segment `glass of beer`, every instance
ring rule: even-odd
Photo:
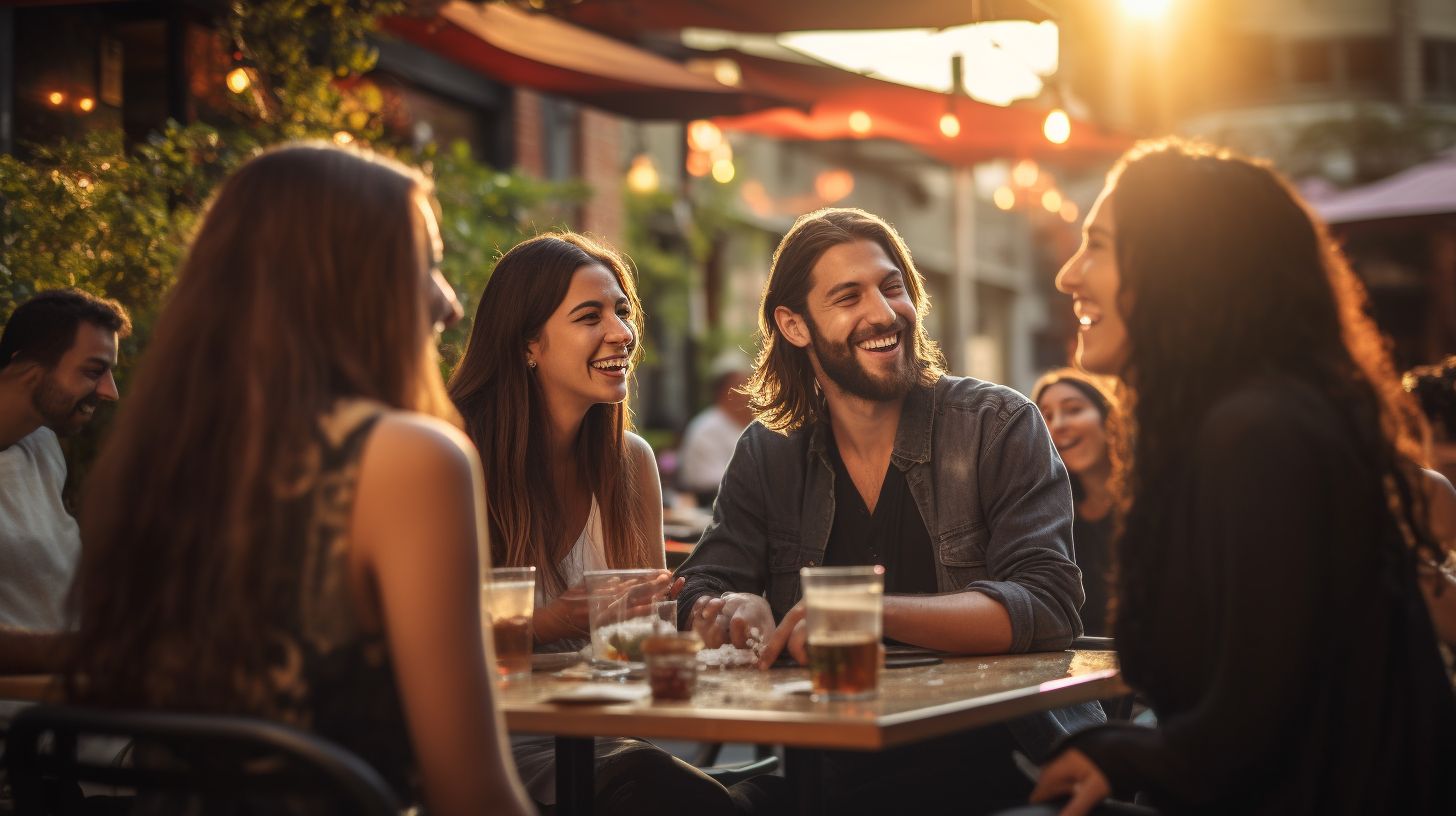
[[[533,648],[532,619],[534,610],[536,567],[491,568],[485,588],[482,606],[484,628],[492,633],[498,675],[504,679],[527,676],[531,673]]]
[[[630,663],[641,663],[641,641],[661,629],[660,620],[655,618],[655,603],[661,599],[654,596],[654,580],[661,571],[654,569],[617,569],[585,572],[585,579],[588,601],[589,626],[595,661],[619,665]]]
[[[881,663],[882,609],[884,568],[880,566],[858,567],[807,567],[800,570],[807,614],[809,669],[814,700],[862,700],[876,696]]]

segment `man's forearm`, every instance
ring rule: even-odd
[[[0,673],[22,674],[31,673],[50,673],[61,671],[73,637],[70,633],[38,632],[0,625]]]
[[[1010,651],[1012,644],[1011,620],[1005,608],[994,599],[975,590],[934,595],[893,595],[884,597],[884,635],[895,640],[923,647],[961,654],[1000,654]]]

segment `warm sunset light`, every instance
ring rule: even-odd
[[[1010,210],[1015,206],[1016,198],[1014,191],[1009,187],[1003,185],[996,190],[993,195],[993,201],[998,208],[1002,210]]]
[[[354,141],[353,135],[343,130],[337,132],[333,135],[333,139],[336,144],[343,145],[348,145]]]
[[[627,174],[627,185],[631,191],[641,194],[655,192],[659,187],[660,182],[659,175],[650,157],[645,154],[639,154],[632,161]]]
[[[1051,213],[1058,213],[1062,207],[1063,201],[1062,195],[1055,189],[1050,189],[1044,192],[1041,200],[1044,208]]]
[[[241,94],[249,88],[251,84],[251,79],[245,69],[241,67],[237,67],[228,72],[226,76],[226,85],[230,91],[236,94]]]
[[[914,29],[858,31],[814,31],[780,34],[777,39],[781,45],[829,64],[889,81],[944,93],[952,90],[951,59],[958,54],[964,61],[965,91],[974,99],[1003,107],[1018,99],[1034,97],[1043,89],[1042,77],[1054,74],[1058,66],[1058,29],[1055,23],[1005,20],[946,28],[942,30]],[[731,41],[714,47],[733,47]]]
[[[735,175],[735,166],[731,159],[727,159],[714,162],[712,166],[712,175],[714,180],[722,184],[726,184],[732,181]]]
[[[1049,142],[1060,145],[1067,142],[1071,134],[1071,123],[1068,115],[1063,109],[1058,108],[1051,111],[1046,117],[1043,128],[1044,135]]]
[[[940,117],[939,124],[940,132],[947,138],[955,138],[961,133],[961,124],[957,116],[951,112],[947,112]]]
[[[822,201],[829,203],[840,201],[852,193],[855,183],[853,175],[847,170],[836,168],[820,172],[815,178],[815,192]]]
[[[712,151],[722,143],[723,139],[721,130],[711,121],[701,119],[690,122],[687,127],[687,140],[689,145],[693,150],[704,151]]]
[[[1165,15],[1171,6],[1171,0],[1121,0],[1121,6],[1125,14],[1132,18],[1147,21],[1159,19]]]
[[[94,99],[89,97],[82,97],[77,104],[79,109],[83,112],[88,113],[94,110],[96,104]]]
[[[713,77],[721,84],[732,87],[738,87],[741,83],[741,70],[735,61],[728,59],[716,60],[713,69]]]
[[[47,98],[50,104],[57,107],[63,104],[65,100],[65,95],[58,91],[50,93]]]
[[[857,136],[863,137],[868,135],[872,127],[873,123],[871,116],[866,112],[862,110],[856,110],[849,115],[848,122],[850,130]]]

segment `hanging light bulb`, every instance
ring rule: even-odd
[[[731,159],[721,159],[713,163],[712,168],[712,176],[714,180],[722,184],[726,184],[732,181],[735,176],[736,172],[734,164]]]
[[[236,67],[228,72],[225,79],[226,85],[230,91],[236,94],[240,94],[247,90],[251,85],[251,78],[243,67]]]
[[[90,97],[84,97],[77,101],[78,108],[84,113],[88,113],[94,110],[96,104],[94,99]]]
[[[58,91],[54,91],[47,95],[48,102],[53,106],[58,107],[64,103],[65,99],[65,95]]]
[[[645,194],[657,191],[660,183],[659,175],[650,157],[644,153],[633,158],[627,174],[627,185],[631,191],[641,194]]]
[[[939,122],[939,129],[944,137],[954,139],[961,133],[961,124],[955,113],[948,111],[941,116]]]
[[[689,123],[687,127],[687,140],[690,147],[694,150],[707,152],[716,149],[723,140],[722,132],[713,122],[700,118]]]
[[[1066,143],[1071,135],[1071,123],[1068,114],[1060,108],[1055,108],[1047,116],[1044,122],[1043,131],[1045,137],[1049,142],[1059,145]]]
[[[850,129],[853,134],[859,137],[867,136],[870,132],[873,125],[873,121],[869,113],[862,110],[855,110],[848,116],[848,124]]]
[[[996,190],[993,195],[993,201],[999,209],[1009,211],[1015,206],[1016,198],[1015,192],[1008,186],[1003,185]]]
[[[1059,191],[1055,189],[1048,189],[1043,193],[1041,201],[1043,208],[1051,213],[1058,213],[1062,207],[1063,203],[1063,198]]]
[[[1023,159],[1014,166],[1012,173],[1012,180],[1018,187],[1027,188],[1034,186],[1037,182],[1040,174],[1039,168],[1034,160],[1028,159]]]

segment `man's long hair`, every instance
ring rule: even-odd
[[[760,345],[754,371],[745,387],[759,422],[771,429],[785,434],[822,418],[822,398],[808,350],[796,347],[781,336],[774,313],[780,305],[800,315],[808,316],[807,297],[813,285],[812,269],[824,253],[832,247],[861,240],[875,241],[903,274],[917,317],[910,340],[911,364],[917,368],[920,383],[930,385],[944,373],[945,360],[938,346],[928,335],[923,321],[931,306],[922,276],[915,267],[909,250],[894,228],[877,216],[854,208],[827,208],[799,217],[776,249],[766,283],[759,317]]]
[[[419,204],[428,198],[424,178],[392,161],[320,142],[274,148],[251,160],[225,180],[208,207],[159,320],[114,432],[87,482],[81,518],[83,552],[73,598],[80,620],[72,676],[88,678],[90,695],[110,703],[260,712],[269,709],[265,678],[276,633],[297,612],[269,603],[296,566],[298,531],[288,528],[287,507],[300,477],[308,472],[317,424],[342,397],[366,398],[397,408],[454,418],[437,366],[421,276],[431,250]]]
[[[1420,419],[1414,405],[1400,387],[1384,342],[1364,310],[1364,290],[1317,217],[1312,215],[1289,185],[1266,165],[1209,147],[1166,139],[1136,146],[1109,174],[1120,290],[1118,309],[1125,316],[1130,348],[1124,379],[1131,387],[1135,439],[1126,484],[1130,494],[1119,568],[1127,587],[1158,583],[1157,552],[1169,533],[1177,474],[1196,445],[1195,436],[1208,410],[1251,378],[1273,372],[1305,382],[1327,397],[1383,479],[1398,523],[1430,554],[1419,496],[1412,490],[1411,463],[1419,460]]]
[[[498,566],[535,566],[551,595],[567,588],[557,562],[561,542],[572,532],[563,528],[563,509],[553,484],[550,421],[538,374],[527,366],[527,348],[565,298],[576,270],[597,263],[609,270],[630,302],[635,343],[631,353],[634,365],[642,355],[642,311],[628,263],[612,249],[585,236],[565,232],[536,236],[517,245],[500,258],[481,297],[464,356],[447,387],[483,460],[494,563]],[[654,563],[662,541],[646,531],[625,434],[631,423],[626,401],[615,404],[595,404],[588,410],[575,444],[574,458],[600,509],[608,564],[614,568],[646,567]]]

